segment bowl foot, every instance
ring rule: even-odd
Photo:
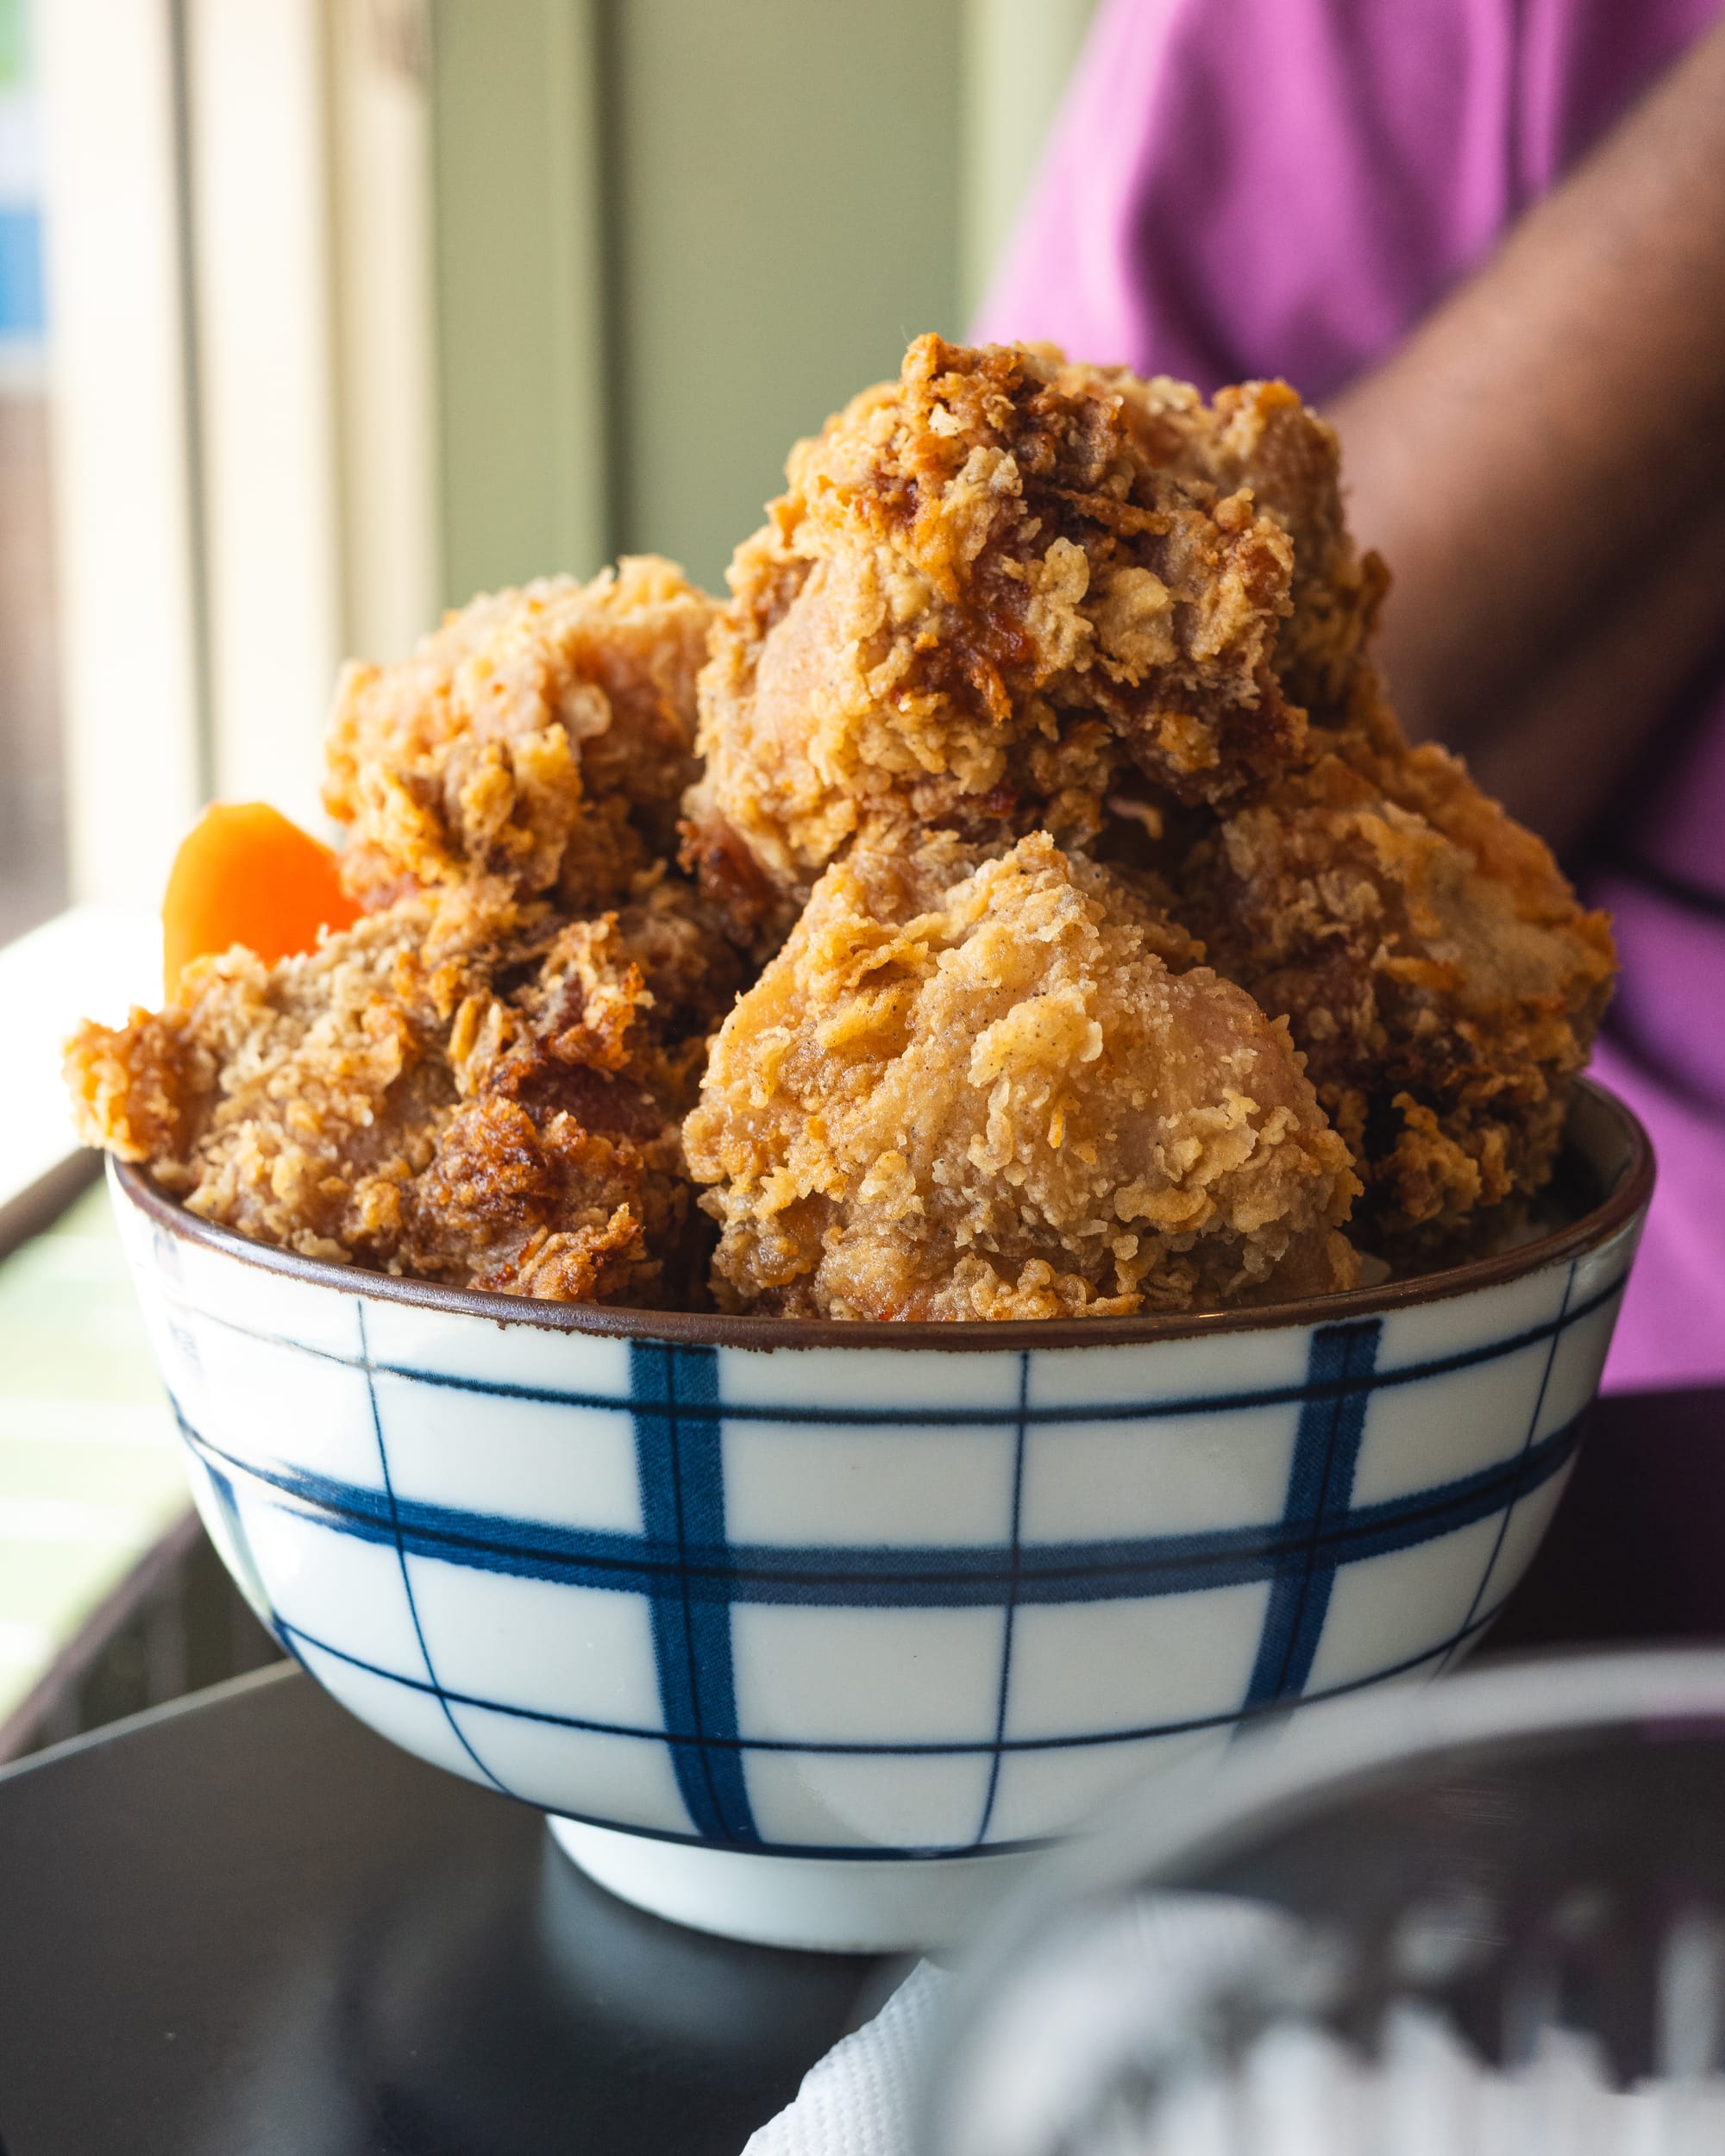
[[[611,1894],[671,1921],[733,1939],[781,1947],[843,1952],[900,1952],[950,1948],[963,1943],[1041,1852],[1018,1852],[958,1858],[852,1860],[764,1854],[669,1842],[547,1814],[551,1833],[566,1854]]]

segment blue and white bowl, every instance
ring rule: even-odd
[[[1000,1326],[846,1324],[580,1308],[453,1290],[291,1257],[210,1226],[161,1196],[136,1169],[112,1171],[116,1206],[209,1532],[261,1620],[333,1695],[384,1735],[439,1765],[546,1811],[563,1846],[615,1892],[674,1918],[739,1936],[842,1948],[934,1945],[956,1935],[1040,1849],[1131,1782],[1229,1741],[1245,1718],[1445,1666],[1478,1638],[1525,1569],[1561,1494],[1600,1372],[1653,1180],[1646,1136],[1615,1100],[1581,1089],[1565,1160],[1578,1218],[1511,1252],[1408,1283],[1234,1315]]]

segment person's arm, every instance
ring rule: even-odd
[[[1485,781],[1560,845],[1586,829],[1665,707],[1725,627],[1725,22],[1700,41],[1576,172],[1522,220],[1485,268],[1438,310],[1394,357],[1334,403],[1358,534],[1385,554],[1395,578],[1381,644],[1391,688],[1414,734],[1440,736],[1468,753]]]
[[[1562,852],[1586,836],[1604,805],[1622,798],[1652,732],[1697,672],[1699,662],[1725,650],[1725,494],[1672,536],[1670,546],[1645,558],[1639,578],[1627,578],[1615,604],[1602,608],[1596,621],[1576,628],[1521,694],[1481,715],[1486,724],[1477,731],[1458,728],[1445,737],[1463,749],[1482,786]]]

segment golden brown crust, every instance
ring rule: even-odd
[[[1615,972],[1606,917],[1584,912],[1546,847],[1477,791],[1459,761],[1433,744],[1409,749],[1368,677],[1361,678],[1347,727],[1318,739],[1315,761],[1219,821],[1175,874],[1182,918],[1203,937],[1214,962],[1273,1014],[1286,1016],[1327,1112],[1352,1149],[1366,1186],[1359,1231],[1399,1257],[1429,1249],[1542,1186],[1551,1173],[1574,1079],[1584,1066]]]
[[[182,1006],[79,1033],[66,1060],[78,1126],[215,1221],[309,1255],[559,1300],[699,1304],[716,1219],[720,1300],[788,1314],[955,1319],[1206,1308],[1351,1285],[1359,1263],[1340,1228],[1363,1178],[1360,1234],[1398,1267],[1484,1247],[1546,1181],[1615,966],[1603,917],[1584,914],[1548,854],[1436,749],[1409,750],[1371,665],[1368,644],[1386,578],[1346,531],[1334,434],[1283,383],[1249,382],[1206,402],[1185,385],[1066,362],[1052,348],[962,348],[930,336],[789,459],[787,491],[736,555],[723,610],[651,557],[474,601],[398,667],[348,669],[329,741],[329,806],[349,827],[343,872],[369,913],[311,956],[269,968],[239,950],[187,969]],[[667,868],[681,800],[683,862],[700,890]],[[771,962],[746,995],[739,948]]]
[[[207,1051],[189,1042],[184,1012],[172,1009],[157,1014],[135,1006],[124,1028],[109,1029],[85,1023],[67,1049],[65,1067],[77,1132],[85,1144],[104,1147],[122,1160],[135,1163],[174,1159],[185,1150],[199,1105],[215,1082],[215,1070]]]
[[[1041,829],[1080,841],[1095,833],[1114,777],[1130,763],[1181,800],[1221,799],[1272,776],[1298,749],[1304,720],[1283,697],[1271,662],[1295,573],[1294,547],[1280,521],[1255,512],[1249,488],[1225,488],[1195,455],[1158,462],[1119,381],[1030,348],[965,348],[925,336],[910,348],[900,379],[864,392],[788,461],[789,490],[738,553],[699,695],[706,777],[689,799],[693,861],[729,864],[740,843],[791,910],[866,818],[948,826],[976,841]]]
[[[1353,1282],[1353,1255],[1337,1230],[1357,1185],[1287,1039],[1242,993],[1194,964],[1191,940],[1118,878],[1035,836],[991,859],[948,837],[911,854],[861,844],[822,879],[789,941],[722,1028],[684,1140],[693,1174],[715,1187],[701,1201],[722,1225],[715,1288],[733,1307],[870,1319],[1011,1319],[1200,1308]]]
[[[526,894],[552,893],[572,913],[594,912],[626,893],[630,878],[672,847],[677,799],[693,776],[694,686],[716,605],[688,584],[673,563],[635,556],[585,585],[561,576],[477,599],[446,621],[409,659],[391,668],[350,663],[340,682],[327,747],[326,807],[351,830],[342,861],[350,887],[367,903],[386,903],[409,882],[432,885],[474,875],[505,875]]]
[[[1062,381],[1093,380],[1121,396],[1125,417],[1146,458],[1183,476],[1206,480],[1223,495],[1249,490],[1256,510],[1276,521],[1294,548],[1289,613],[1278,635],[1272,663],[1287,698],[1318,723],[1330,724],[1342,711],[1389,585],[1388,571],[1377,554],[1360,555],[1347,528],[1341,496],[1339,444],[1333,429],[1283,380],[1257,380],[1220,389],[1208,405],[1189,385],[1164,377],[1142,381],[1127,372],[1067,365]]]
[[[677,1125],[692,1096],[706,1035],[735,991],[737,962],[701,903],[687,887],[649,877],[629,903],[596,920],[569,922],[516,898],[502,880],[467,883],[397,901],[305,956],[268,967],[242,950],[194,962],[183,977],[184,1006],[114,1031],[87,1025],[68,1048],[68,1069],[88,1138],[148,1163],[156,1180],[205,1219],[309,1256],[561,1300],[686,1301],[699,1283]]]

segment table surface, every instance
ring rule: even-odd
[[[586,1881],[552,1846],[538,1815],[411,1759],[349,1719],[300,1674],[269,1671],[0,1773],[0,2156],[517,2156],[564,2149],[615,2156],[736,2156],[751,2131],[791,2098],[806,2068],[884,2000],[907,1963],[744,1948],[681,1930],[625,1908]],[[1716,1564],[1716,1523],[1725,1511],[1725,1393],[1652,1395],[1603,1403],[1549,1539],[1494,1634],[1493,1651],[1578,1642],[1725,1635],[1725,1570]]]

